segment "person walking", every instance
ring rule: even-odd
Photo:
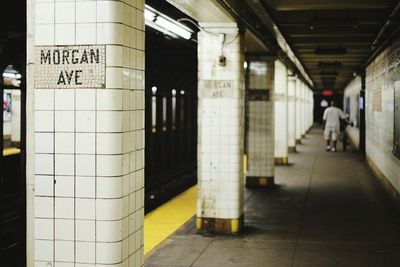
[[[327,145],[326,150],[329,151],[336,152],[337,140],[340,130],[340,119],[346,119],[345,115],[342,110],[336,107],[335,106],[335,102],[331,100],[331,106],[327,108],[324,112],[323,117],[323,123],[324,135],[326,142]]]

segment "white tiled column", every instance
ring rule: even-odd
[[[35,33],[28,37],[28,50],[32,50],[27,62],[36,69],[28,76],[29,91],[35,90],[28,121],[34,117],[34,134],[27,137],[29,142],[35,142],[34,149],[27,153],[35,153],[34,170],[28,176],[34,176],[34,208],[27,213],[33,213],[34,233],[28,231],[28,236],[34,235],[34,267],[93,267],[117,266],[130,267],[143,266],[144,171],[144,0],[128,1],[106,1],[66,0],[60,1],[36,0],[28,10],[28,15],[34,18]]]
[[[201,24],[207,30],[198,32],[198,60],[199,64],[198,111],[198,182],[197,227],[199,231],[227,233],[236,233],[241,230],[243,223],[243,169],[244,131],[244,54],[242,38],[236,24],[223,24],[213,25]],[[225,60],[218,60],[225,56]]]
[[[281,61],[277,60],[275,63],[274,92],[275,111],[274,109],[275,117],[275,145],[274,149],[275,153],[275,164],[284,165],[288,164],[288,112],[287,89],[288,83],[287,68]]]
[[[248,89],[248,109],[247,113],[248,119],[247,149],[248,159],[248,166],[246,176],[246,186],[274,186],[274,146],[275,144],[274,133],[274,75],[275,59],[260,58],[249,60]]]
[[[307,86],[303,83],[302,83],[300,95],[301,99],[301,114],[302,112],[301,121],[301,130],[302,138],[304,138],[306,133],[307,123],[306,124],[307,118],[306,99],[306,91]]]
[[[289,77],[288,78],[288,148],[289,152],[295,152],[296,150],[296,98],[295,94],[296,88],[296,78],[295,76],[291,76]]]
[[[302,84],[301,80],[297,78],[296,81],[295,100],[296,100],[295,104],[296,114],[296,130],[295,132],[296,144],[301,144],[302,134],[302,111],[301,104],[302,106],[301,96],[301,92]]]

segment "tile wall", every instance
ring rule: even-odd
[[[287,69],[285,65],[281,62],[278,59],[275,63],[275,75],[274,79],[275,83],[274,88],[275,112],[275,145],[274,149],[276,158],[288,158],[288,95],[287,88],[288,84]]]

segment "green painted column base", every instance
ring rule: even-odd
[[[289,146],[288,149],[289,154],[290,153],[294,153],[297,152],[296,147],[297,146]]]
[[[275,165],[287,165],[289,164],[288,157],[277,157],[279,158],[275,158]]]

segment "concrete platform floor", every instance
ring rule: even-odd
[[[326,266],[339,267],[400,266],[400,216],[365,163],[360,161],[357,153],[353,151],[332,153],[326,152],[321,130],[313,129],[306,137],[298,148],[299,153],[289,155],[292,166],[276,167],[277,188],[269,190],[262,189],[246,190],[245,217],[245,230],[240,236],[211,236],[207,237],[195,234],[193,218],[185,227],[169,238],[147,257],[145,263],[146,267],[167,266],[181,267],[192,266],[204,267],[247,266],[282,266],[311,267]]]

